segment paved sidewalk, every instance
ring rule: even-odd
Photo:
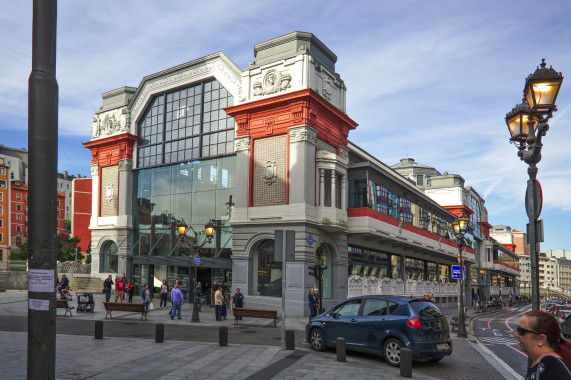
[[[280,351],[278,335],[281,329],[273,327],[273,321],[262,319],[244,319],[238,327],[234,326],[231,317],[221,322],[214,321],[214,309],[207,307],[200,313],[200,323],[189,322],[192,312],[191,305],[183,305],[183,319],[172,321],[165,310],[155,310],[150,313],[148,321],[139,321],[140,313],[115,313],[112,320],[105,323],[105,339],[94,340],[92,320],[105,320],[105,312],[102,305],[103,295],[96,295],[95,313],[74,313],[72,317],[63,317],[64,310],[58,310],[58,326],[56,364],[56,378],[61,379],[105,379],[118,376],[122,379],[184,379],[188,378],[211,379],[266,379],[270,378],[283,379],[399,379],[400,369],[389,366],[381,357],[349,352],[345,363],[337,362],[334,349],[319,354],[301,341],[307,318],[286,317],[286,328],[296,330],[296,351]],[[481,379],[492,380],[505,378],[489,364],[468,339],[459,339],[452,333],[454,353],[438,363],[413,363],[413,379]],[[25,378],[27,336],[24,323],[27,312],[26,292],[0,293],[0,319],[7,321],[11,318],[19,318],[18,323],[20,327],[0,332],[0,373],[10,373],[12,378]],[[229,347],[220,347],[217,343],[217,326],[229,326]],[[165,323],[165,343],[154,342],[154,323]],[[124,334],[112,336],[107,334],[107,326],[120,327]],[[197,338],[190,333],[197,331],[208,339]],[[71,326],[79,326],[79,332],[71,334]],[[467,326],[469,332],[469,318],[473,313],[468,311]],[[132,330],[141,330],[141,334],[133,335]],[[449,318],[453,316],[453,310],[447,310]],[[249,344],[235,344],[242,341]]]

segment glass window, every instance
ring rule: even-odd
[[[252,295],[276,297],[281,297],[282,293],[282,262],[275,262],[273,258],[274,250],[274,240],[266,240],[261,242],[255,250],[253,255],[252,266]]]
[[[424,271],[424,261],[416,259],[406,258],[405,261],[405,271],[406,279],[419,280],[425,280]]]
[[[392,278],[400,278],[401,276],[400,256],[392,255],[391,258],[391,268]]]
[[[322,282],[322,298],[332,298],[332,255],[329,249],[326,245],[320,245],[316,252],[316,261],[317,265],[323,265],[328,268],[323,271]],[[318,279],[315,279],[315,288],[319,288],[319,283]]]
[[[347,302],[337,307],[330,312],[330,315],[336,314],[340,316],[358,316],[360,308],[361,308],[362,301],[360,298],[359,300],[355,300]]]
[[[364,306],[362,314],[364,316],[380,316],[387,315],[388,313],[387,301],[379,299],[367,299]]]
[[[118,257],[117,253],[118,249],[116,244],[112,241],[107,241],[109,242],[104,243],[103,250],[102,248],[100,259],[101,260],[100,265],[100,273],[118,273]]]
[[[159,165],[166,163],[180,162],[212,156],[234,154],[234,121],[222,109],[233,105],[233,98],[215,78],[208,81],[164,94],[156,95],[152,102],[145,111],[138,124],[139,137],[138,156],[138,167],[145,167]]]
[[[442,265],[441,263],[440,268],[440,272],[439,281],[442,282],[449,282],[450,280],[450,266],[448,265]]]
[[[391,314],[396,311],[399,308],[399,304],[395,302],[389,302],[389,314]]]
[[[21,194],[17,194],[16,196],[17,200],[21,200]],[[59,203],[58,204],[59,206]]]
[[[434,303],[430,302],[418,301],[414,301],[409,303],[417,313],[422,317],[432,318],[437,317],[442,317],[443,314]]]

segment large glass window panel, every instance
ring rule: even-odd
[[[251,291],[253,295],[276,297],[281,297],[282,289],[282,262],[274,262],[273,258],[274,244],[274,240],[265,240],[260,243],[254,251],[252,263],[252,284]]]
[[[171,175],[171,167],[161,167],[153,170],[152,176],[151,189],[153,196],[166,195],[170,194],[171,189],[170,188],[172,176]]]
[[[172,175],[171,194],[182,194],[191,192],[192,188],[192,168],[190,163],[184,163],[176,166],[172,166]]]
[[[215,190],[216,188],[216,161],[212,160],[206,160],[208,161],[199,162],[194,164],[192,189],[193,192],[197,192]],[[214,173],[214,176],[211,174]]]
[[[211,219],[215,219],[216,203],[215,198],[211,192],[198,192],[192,194],[192,225],[203,225],[199,230],[204,230],[204,225]]]

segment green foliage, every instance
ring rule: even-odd
[[[64,220],[65,231],[71,232],[71,220],[67,219]]]
[[[92,256],[92,245],[91,240],[88,244],[88,248],[86,252],[87,256],[86,264],[91,264]]]
[[[11,260],[28,260],[28,243],[26,242],[19,247],[20,251],[12,251],[10,257]]]
[[[70,233],[66,231],[57,235],[57,260],[61,262],[70,261],[74,261],[76,257],[76,252],[78,243],[80,242],[80,238],[76,236],[71,238]],[[83,254],[80,251],[77,255],[77,260],[81,260],[83,258]]]

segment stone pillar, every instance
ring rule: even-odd
[[[237,159],[236,170],[237,168],[236,176],[235,207],[238,208],[245,208],[249,206],[249,189],[250,167],[250,136],[244,136],[235,138],[235,150],[237,154]]]
[[[325,180],[324,175],[325,177],[324,169],[320,167],[319,172],[319,200],[318,205],[320,206],[324,206],[325,204],[324,200],[325,196]]]
[[[336,180],[336,172],[337,171],[333,170],[331,172],[331,207],[334,208],[336,207],[336,185],[337,187]]]
[[[316,204],[315,199],[316,193],[315,188],[316,184],[315,177],[315,142],[317,134],[316,130],[306,125],[287,128],[289,131],[289,176],[290,180],[289,187],[289,204],[296,204],[305,203],[313,206]]]
[[[341,205],[340,205],[342,210],[346,210],[347,208],[347,199],[346,180],[347,176],[346,175],[342,175],[340,178],[341,182]]]

